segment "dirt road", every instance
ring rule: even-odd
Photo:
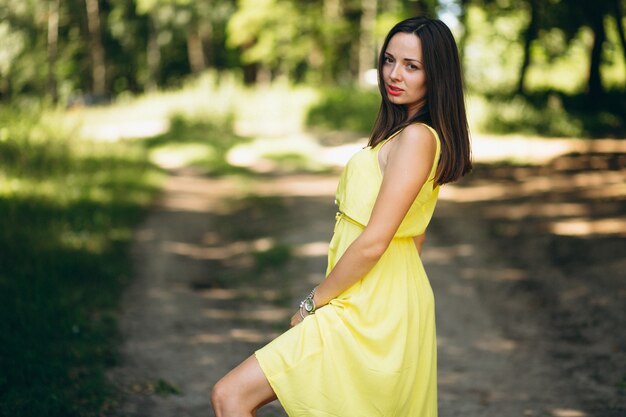
[[[134,252],[136,278],[123,299],[121,364],[108,375],[124,396],[115,415],[133,417],[160,417],[211,416],[210,388],[226,371],[284,330],[297,302],[322,278],[326,265],[326,249],[334,225],[336,174],[260,176],[244,180],[206,178],[187,171],[171,175],[161,198],[136,233]],[[603,384],[577,379],[554,353],[560,338],[555,338],[544,308],[538,306],[534,295],[518,289],[519,283],[529,283],[528,270],[513,262],[490,232],[485,217],[454,200],[454,190],[443,194],[429,231],[423,257],[437,303],[440,416],[489,417],[530,416],[576,417],[625,415],[620,390],[612,390],[612,380]],[[276,402],[261,409],[259,416],[285,416]],[[623,354],[614,352],[617,366],[623,362]]]

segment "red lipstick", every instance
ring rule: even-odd
[[[393,96],[397,96],[401,94],[403,91],[403,90],[397,87],[391,85],[387,85],[387,90],[389,94]]]

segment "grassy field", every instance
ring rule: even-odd
[[[133,229],[158,189],[161,176],[156,168],[148,162],[148,152],[140,144],[120,143],[98,143],[71,139],[73,132],[60,129],[54,120],[43,121],[41,115],[3,108],[0,133],[0,318],[0,416],[95,416],[112,393],[107,390],[103,371],[116,362],[116,309],[121,290],[131,275],[128,251]]]

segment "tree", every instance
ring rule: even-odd
[[[47,85],[48,93],[54,103],[58,102],[58,95],[56,73],[56,64],[58,52],[58,38],[59,14],[60,0],[50,0],[49,3],[48,22],[47,41],[48,76]]]
[[[597,100],[601,98],[604,94],[604,89],[601,78],[600,70],[600,66],[602,58],[602,53],[603,45],[606,39],[606,34],[604,24],[604,15],[600,10],[593,8],[593,12],[589,19],[589,24],[593,32],[593,43],[590,53],[590,57],[588,79],[588,85],[587,92],[592,99]]]
[[[320,5],[300,5],[299,2],[274,0],[243,0],[239,2],[239,7],[228,23],[227,32],[229,46],[239,48],[241,52],[241,59],[244,64],[258,65],[257,81],[268,81],[277,75],[296,76],[298,71],[303,67],[308,67],[317,33],[315,29],[316,17],[320,11],[315,9]]]
[[[626,37],[623,22],[623,11],[622,4],[620,0],[613,0],[612,5],[613,16],[616,22],[616,26],[618,31],[618,34],[624,57],[624,61],[626,64]]]
[[[529,9],[529,22],[524,33],[523,40],[523,60],[520,68],[517,89],[516,88],[518,94],[526,94],[526,89],[525,82],[526,78],[526,74],[531,61],[531,45],[538,35],[540,26],[539,17],[539,0],[528,0],[527,2]]]
[[[87,15],[87,22],[89,37],[89,47],[91,63],[92,83],[92,90],[95,95],[101,96],[105,95],[107,91],[106,74],[106,69],[105,52],[102,41],[101,24],[100,9],[98,0],[85,0]]]
[[[360,21],[359,51],[358,56],[359,60],[358,67],[358,79],[360,83],[363,83],[365,79],[365,74],[367,70],[375,66],[375,52],[374,29],[376,21],[377,0],[361,0],[361,7],[362,9]]]
[[[591,29],[593,36],[593,40],[592,45],[589,51],[589,62],[587,84],[587,93],[592,104],[598,102],[603,97],[605,92],[601,77],[600,68],[602,61],[602,53],[606,37],[606,30],[604,24],[605,17],[611,15],[612,4],[613,0],[596,0],[592,3],[585,0],[575,0],[567,4],[557,3],[552,6],[552,21],[550,22],[552,27],[558,27],[564,30],[570,40],[574,37],[577,32],[583,27]]]

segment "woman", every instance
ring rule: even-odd
[[[259,407],[277,398],[290,416],[385,417],[431,417],[437,415],[435,322],[432,290],[419,257],[426,227],[433,213],[440,185],[456,180],[471,170],[470,149],[458,52],[451,31],[439,20],[417,17],[400,22],[387,35],[380,54],[378,66],[381,106],[368,146],[353,156],[342,173],[336,196],[339,210],[329,250],[326,278],[301,304],[291,320],[292,328],[258,351],[219,381],[213,389],[212,403],[217,417],[253,416]]]

